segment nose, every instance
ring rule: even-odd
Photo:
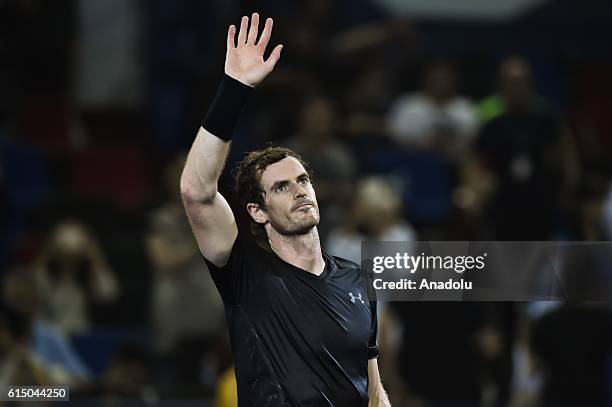
[[[295,196],[297,198],[307,197],[307,192],[305,188],[301,185],[298,183],[296,183]]]

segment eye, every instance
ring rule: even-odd
[[[297,181],[301,184],[304,185],[305,185],[309,183],[309,179],[305,177]]]
[[[286,184],[281,184],[275,188],[275,192],[279,193],[288,190],[288,185]]]

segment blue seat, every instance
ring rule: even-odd
[[[3,143],[0,147],[0,161],[2,165],[2,171],[4,175],[6,198],[13,206],[19,209],[29,209],[41,203],[47,196],[51,188],[50,167],[49,163],[46,157],[34,147],[25,144],[9,143]]]
[[[149,346],[149,336],[147,332],[142,330],[125,328],[94,328],[91,332],[75,335],[72,339],[72,344],[85,363],[91,368],[93,374],[96,378],[100,376],[108,366],[114,353],[118,346],[127,341],[138,343],[142,343],[144,348]]]
[[[396,176],[400,179],[403,188],[402,197],[405,209],[411,221],[416,224],[435,224],[443,221],[449,216],[452,206],[452,193],[454,181],[453,164],[443,156],[432,152],[424,151],[408,151],[397,148],[378,152],[376,159],[373,162],[373,170],[377,173]]]

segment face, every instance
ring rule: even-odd
[[[335,114],[330,103],[324,99],[316,99],[305,105],[301,113],[301,133],[306,139],[308,141],[312,142],[327,138],[333,133],[335,132]]]
[[[260,184],[264,192],[265,211],[253,204],[249,204],[248,208],[255,221],[263,224],[267,223],[279,233],[283,235],[301,235],[307,233],[319,224],[320,217],[315,192],[307,172],[299,161],[292,157],[287,157],[282,160],[267,167],[261,175]]]
[[[512,60],[507,62],[502,66],[501,73],[501,91],[510,109],[525,107],[529,102],[532,94],[531,71],[529,66],[526,62],[519,60]]]
[[[71,221],[66,221],[57,226],[52,236],[52,245],[55,250],[55,254],[66,260],[71,260],[79,257],[83,253],[87,246],[90,238],[87,231],[80,223]]]
[[[427,74],[426,83],[427,88],[430,94],[437,98],[444,99],[452,96],[455,92],[455,80],[454,73],[451,67],[445,64],[441,63],[430,68]]]

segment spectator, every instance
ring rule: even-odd
[[[30,321],[25,314],[19,312],[4,305],[0,314],[0,384],[3,387],[9,385],[31,385],[44,383],[46,379],[39,370],[38,367],[33,365],[32,355],[27,344],[30,336]]]
[[[91,377],[90,369],[85,365],[68,340],[62,333],[51,324],[40,318],[42,297],[39,285],[33,273],[26,269],[13,269],[4,277],[3,286],[4,290],[3,295],[5,302],[10,306],[22,312],[32,320],[30,348],[32,352],[46,364],[52,366],[59,366],[75,379],[74,384],[78,381],[88,381]]]
[[[571,145],[571,137],[559,118],[552,110],[544,107],[536,96],[532,86],[530,65],[522,59],[510,58],[501,65],[501,90],[507,111],[488,122],[481,130],[474,147],[476,158],[467,159],[467,166],[471,168],[470,182],[474,190],[481,190],[483,185],[491,185],[486,191],[482,191],[474,202],[486,202],[485,224],[492,226],[485,237],[498,240],[548,240],[556,230],[559,214],[567,207],[572,185],[576,176],[575,159]],[[489,194],[489,198],[483,198],[484,194]]]
[[[205,264],[202,260],[196,243],[192,237],[191,230],[180,201],[179,188],[180,175],[186,156],[181,154],[173,159],[164,171],[163,177],[167,200],[152,212],[149,218],[149,227],[146,237],[146,244],[149,260],[154,269],[153,295],[151,307],[152,318],[156,336],[156,348],[163,354],[171,353],[184,338],[202,337],[204,342],[212,343],[224,334],[224,322],[223,305]]]
[[[0,309],[0,387],[11,386],[66,384],[70,384],[70,376],[59,367],[50,368],[35,355],[29,347],[32,331],[31,320],[28,315],[3,303]]]
[[[517,56],[505,59],[500,66],[498,92],[482,100],[477,107],[479,118],[482,124],[487,122],[505,113],[510,109],[514,109],[519,105],[524,105],[537,110],[550,110],[550,102],[533,91],[531,68],[528,62],[522,58]]]
[[[108,305],[116,301],[119,295],[119,285],[94,235],[80,222],[73,220],[63,220],[54,228],[37,260],[36,268],[44,296],[43,300],[45,313],[44,318],[55,325],[68,335],[84,332],[89,329],[92,323],[91,314],[94,307],[100,305]]]
[[[156,404],[159,400],[158,392],[152,383],[152,356],[142,344],[127,342],[123,342],[112,355],[109,365],[103,373],[100,381],[93,386],[78,393],[77,398],[84,398],[102,401],[101,405],[125,405],[120,401],[129,400],[128,404],[142,405]]]
[[[456,76],[452,67],[447,61],[439,60],[428,65],[424,77],[423,88],[420,92],[401,96],[393,103],[387,118],[388,130],[393,138],[401,145],[411,148],[418,148],[438,150],[452,157],[463,151],[470,141],[476,130],[477,121],[475,112],[471,102],[466,98],[456,94]]]
[[[347,115],[345,122],[345,133],[353,138],[372,138],[374,142],[380,143],[380,136],[386,135],[385,126],[385,115],[394,96],[393,92],[394,88],[393,77],[391,69],[374,59],[362,68],[345,93],[344,103]]]
[[[354,195],[351,217],[347,221],[345,225],[330,232],[327,240],[326,251],[355,262],[361,263],[361,241],[366,240],[397,241],[411,242],[415,240],[415,233],[411,226],[402,218],[400,197],[384,179],[373,177],[369,177],[360,182]]]

